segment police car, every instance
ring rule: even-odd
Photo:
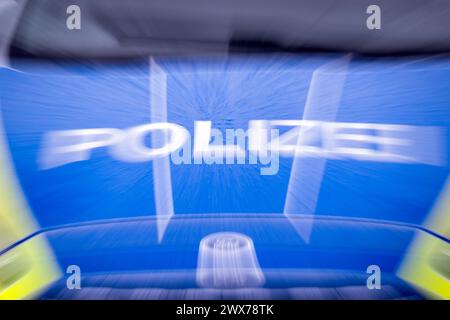
[[[417,16],[394,3],[379,2],[406,19],[413,19],[414,37],[395,32],[401,20],[385,21],[380,30],[366,29],[367,7],[343,0],[331,11],[322,0],[315,6],[302,1],[291,3],[226,1],[220,4],[200,1],[137,1],[128,6],[118,1],[7,1],[1,11],[4,37],[0,89],[0,299],[398,299],[449,298],[449,174],[450,64],[448,35],[431,23],[442,11],[429,7],[429,28],[418,28]],[[305,51],[312,48],[329,51]]]

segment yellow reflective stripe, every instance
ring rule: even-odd
[[[51,250],[43,236],[36,236],[0,256],[0,299],[22,299],[33,298],[41,290],[60,277],[61,273]],[[30,234],[39,229],[32,216],[15,175],[6,142],[0,113],[0,250]]]
[[[416,237],[413,242],[404,261],[399,269],[398,273],[400,277],[422,290],[425,295],[434,299],[450,299],[450,281],[449,277],[450,269],[450,244],[440,239],[421,231]],[[448,237],[450,236],[450,179],[448,179],[445,188],[425,225],[428,229]]]

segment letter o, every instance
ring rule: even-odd
[[[189,136],[189,132],[183,127],[179,125],[171,123],[152,123],[131,128],[125,131],[125,136],[121,143],[110,147],[110,152],[113,157],[119,160],[130,162],[143,162],[167,156],[181,147],[185,144]],[[152,137],[152,143],[161,142],[163,146],[156,148],[150,148],[145,145],[144,140],[145,136],[151,132],[157,136]]]

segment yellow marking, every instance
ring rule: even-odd
[[[35,297],[41,290],[60,277],[61,273],[50,248],[43,236],[36,236],[0,256],[0,299],[27,299]],[[15,173],[4,136],[2,121],[0,113],[0,250],[1,250],[35,231],[39,228],[32,216],[15,175]]]
[[[428,297],[434,299],[450,299],[450,281],[449,277],[450,271],[450,258],[448,254],[450,251],[450,244],[438,238],[423,232],[419,232],[411,246],[406,257],[401,266],[398,273],[400,277],[415,286],[420,290]],[[450,237],[450,180],[449,178],[436,206],[424,226],[430,230],[447,237]]]

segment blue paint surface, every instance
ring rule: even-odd
[[[49,67],[17,63],[26,73],[0,69],[1,112],[7,139],[18,177],[29,204],[41,227],[45,228],[68,224],[120,218],[155,217],[154,187],[151,163],[126,163],[115,160],[103,149],[94,150],[89,160],[70,164],[47,170],[39,170],[37,162],[44,134],[49,131],[94,128],[127,128],[150,122],[149,62],[145,61],[122,65],[70,64]],[[156,61],[167,73],[168,121],[183,125],[192,133],[195,120],[211,120],[214,127],[223,130],[230,128],[246,128],[250,119],[301,119],[313,71],[331,60],[334,56],[274,56],[238,56],[229,58],[161,59]],[[442,127],[446,135],[444,155],[448,157],[450,117],[450,61],[434,59],[416,62],[354,59],[350,65],[335,121],[433,126]],[[315,215],[394,221],[409,224],[422,224],[431,210],[448,176],[448,162],[441,166],[337,160],[327,160]],[[220,213],[282,214],[293,160],[282,157],[279,174],[272,176],[260,176],[261,165],[171,165],[175,215]],[[153,240],[148,246],[157,249],[147,262],[140,249],[101,249],[102,235],[62,241],[49,238],[62,264],[69,262],[81,243],[91,240],[100,246],[98,258],[93,251],[77,257],[94,273],[100,265],[109,270],[195,266],[196,246],[206,231],[186,225],[184,232],[178,223],[176,227],[169,224],[164,242],[159,245]],[[358,268],[370,261],[370,244],[355,256],[356,245],[344,259],[330,257],[334,249],[323,255],[311,249],[302,252],[302,258],[295,254],[274,256],[281,248],[269,246],[285,233],[291,237],[282,244],[301,242],[288,223],[270,233],[270,223],[264,222],[261,232],[245,223],[224,225],[219,218],[220,230],[249,232],[256,244],[265,248],[260,262],[268,267],[327,267],[340,267]],[[357,231],[359,240],[367,244],[377,237],[376,251],[385,248],[381,258],[389,269],[394,269],[413,235],[401,236],[401,248],[389,255],[391,242],[384,242],[382,233],[360,234],[356,227],[340,229],[338,237],[350,239]],[[312,227],[312,241],[334,242],[333,229]],[[195,239],[183,258],[179,247],[186,238]],[[169,263],[170,248],[182,256]],[[123,245],[132,232],[114,240]],[[145,231],[135,232],[145,238]]]

